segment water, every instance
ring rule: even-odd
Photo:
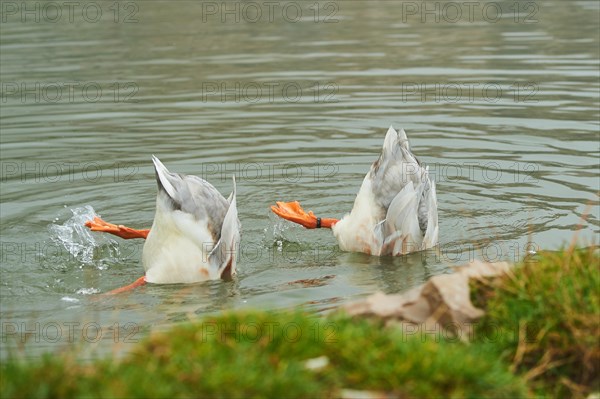
[[[232,3],[232,15],[218,2],[132,2],[95,2],[69,10],[59,3],[61,13],[45,3],[28,3],[30,13],[22,14],[22,2],[4,2],[0,34],[2,99],[1,108],[1,279],[2,357],[12,348],[26,348],[28,357],[76,344],[85,352],[124,352],[149,331],[224,310],[247,307],[269,309],[302,306],[317,312],[378,291],[401,292],[472,258],[491,260],[517,260],[530,250],[558,248],[577,234],[582,243],[598,242],[599,68],[598,3],[593,1],[496,2],[479,4],[472,10],[432,1],[426,7],[439,8],[439,23],[417,2],[295,2],[275,4],[271,15],[263,3]],[[231,282],[218,281],[185,286],[147,286],[127,295],[108,298],[95,295],[129,283],[143,274],[140,243],[90,233],[78,226],[95,212],[108,221],[146,229],[152,222],[156,189],[150,155],[155,153],[171,170],[206,177],[226,196],[231,192],[231,173],[236,173],[243,246],[238,278]],[[415,152],[428,164],[439,185],[440,249],[400,258],[380,258],[339,252],[330,231],[309,231],[278,220],[268,210],[275,200],[297,200],[323,217],[340,217],[350,209],[362,178],[378,154],[389,124],[406,129]]]

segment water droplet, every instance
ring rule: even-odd
[[[100,292],[100,290],[96,288],[81,288],[75,293],[82,295],[88,295],[95,294]]]
[[[70,297],[64,297],[60,299],[62,300],[62,301],[74,303],[79,302],[79,299]]]

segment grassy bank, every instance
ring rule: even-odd
[[[524,262],[514,270],[514,274],[476,287],[473,294],[475,303],[486,310],[486,315],[478,324],[479,337],[493,335],[496,339],[488,343],[512,369],[515,373],[523,376],[534,392],[552,397],[584,397],[593,391],[600,391],[600,261],[597,249],[571,249],[560,252],[545,252]]]
[[[226,314],[197,323],[178,326],[166,334],[152,335],[123,360],[102,359],[91,363],[78,363],[75,353],[45,357],[32,364],[13,359],[1,365],[0,397],[191,397],[328,397],[351,396],[351,390],[374,391],[402,397],[472,397],[583,396],[599,389],[598,366],[600,351],[598,344],[600,304],[598,290],[600,283],[597,251],[590,249],[541,254],[536,260],[517,265],[512,274],[473,287],[475,302],[488,311],[466,342],[436,329],[418,330],[395,326],[386,327],[376,320],[359,320],[337,313],[324,317],[301,313],[248,312]]]

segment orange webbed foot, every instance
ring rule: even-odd
[[[109,233],[125,239],[146,238],[149,233],[149,230],[138,230],[134,229],[121,225],[116,225],[105,221],[96,215],[93,220],[87,221],[86,220],[85,225],[93,231],[99,231]]]
[[[317,220],[316,216],[312,212],[306,213],[300,205],[298,201],[287,202],[281,202],[277,201],[275,206],[271,206],[271,210],[277,215],[282,218],[287,220],[301,225],[307,228],[311,229],[316,228]]]
[[[115,234],[119,231],[119,226],[106,222],[96,215],[93,220],[89,220],[85,222],[85,225],[93,231],[101,231],[110,233]]]
[[[280,217],[287,220],[301,225],[308,229],[321,228],[329,228],[338,221],[337,220],[328,218],[324,219],[318,218],[312,211],[306,212],[301,206],[298,201],[284,202],[277,201],[275,206],[271,206],[271,210]]]

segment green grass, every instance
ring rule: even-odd
[[[523,381],[509,372],[508,367],[493,354],[480,353],[469,345],[460,343],[448,344],[404,336],[399,329],[385,328],[377,322],[351,319],[340,315],[325,319],[301,313],[252,312],[228,314],[199,323],[176,327],[167,334],[156,334],[137,347],[135,351],[122,361],[101,360],[90,364],[80,364],[73,356],[46,357],[34,365],[13,360],[2,366],[2,398],[19,397],[35,398],[84,396],[97,397],[158,397],[173,398],[194,396],[231,398],[236,397],[333,397],[344,388],[390,392],[402,397],[507,397],[524,396],[527,391]],[[322,370],[308,370],[304,361],[325,355],[330,361]]]
[[[599,298],[598,253],[594,249],[543,254],[535,261],[517,265],[512,275],[479,284],[472,291],[477,303],[487,309],[487,315],[476,326],[472,342],[462,342],[440,334],[409,334],[396,326],[385,326],[377,320],[354,319],[338,312],[325,317],[299,312],[242,312],[230,313],[175,327],[166,333],[153,334],[137,346],[134,351],[121,360],[107,358],[85,363],[78,360],[76,352],[44,357],[36,361],[24,361],[14,357],[1,365],[0,394],[1,398],[100,397],[219,397],[223,398],[248,397],[315,398],[339,396],[343,389],[377,391],[404,398],[457,398],[559,396],[584,396],[598,389],[598,316],[600,312]],[[307,369],[306,360],[323,357],[329,360],[318,369]]]
[[[476,303],[487,310],[485,317],[478,324],[478,337],[496,337],[488,342],[495,351],[510,365],[512,370],[523,376],[537,393],[554,397],[585,397],[591,392],[600,390],[600,261],[597,249],[592,247],[585,249],[569,249],[558,252],[544,252],[516,267],[513,274],[493,281],[487,285],[479,285],[474,294]]]

